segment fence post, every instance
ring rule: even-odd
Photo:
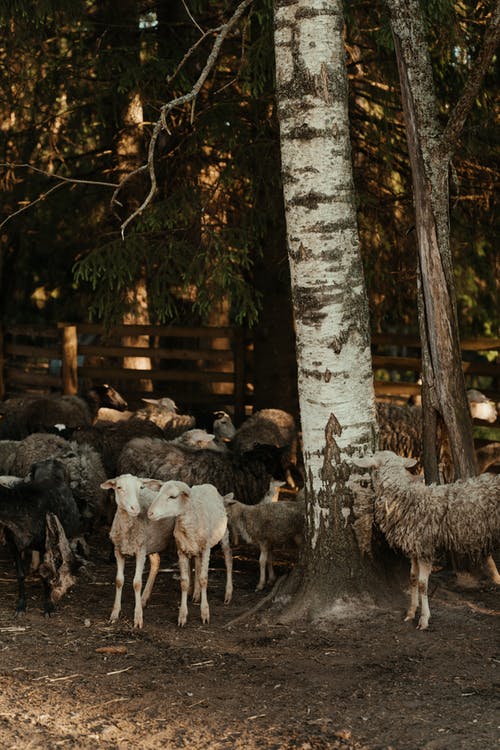
[[[4,368],[5,364],[4,351],[4,329],[3,325],[0,325],[0,399],[4,399],[5,395],[5,389]]]
[[[62,331],[61,351],[62,355],[62,365],[61,370],[63,394],[69,395],[76,394],[78,390],[77,355],[78,346],[77,333],[77,327],[74,325],[60,324]]]

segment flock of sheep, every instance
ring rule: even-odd
[[[179,560],[181,597],[177,624],[185,626],[188,614],[188,591],[198,603],[203,624],[210,620],[207,590],[210,550],[218,543],[222,547],[226,571],[225,604],[231,601],[233,590],[231,544],[243,543],[259,547],[259,591],[274,581],[273,548],[302,543],[305,520],[305,502],[300,490],[295,499],[276,501],[281,484],[296,492],[302,484],[297,431],[293,418],[284,411],[269,408],[255,413],[236,429],[227,413],[215,412],[208,421],[178,413],[172,399],[147,400],[142,408],[132,412],[113,387],[94,387],[85,399],[75,396],[24,396],[0,403],[0,537],[9,547],[15,564],[18,583],[17,613],[26,611],[25,578],[28,552],[43,581],[45,614],[50,614],[56,602],[75,581],[77,569],[88,560],[87,537],[104,523],[109,525],[116,561],[115,596],[110,618],[114,622],[120,616],[126,555],[136,557],[133,584],[135,598],[134,627],[143,628],[143,610],[150,596],[159,567],[161,554],[173,541]],[[427,588],[432,562],[440,551],[456,553],[479,559],[490,554],[500,539],[500,474],[484,474],[466,481],[427,486],[406,468],[420,461],[422,424],[420,407],[379,405],[378,415],[380,430],[379,453],[354,461],[348,486],[360,508],[368,509],[368,527],[377,524],[389,543],[411,559],[411,603],[405,619],[413,619],[420,604],[419,629],[427,629],[430,615]],[[472,416],[490,421],[497,418],[495,406],[472,391],[470,398]],[[478,456],[481,471],[499,459],[498,444]],[[146,586],[142,586],[146,557],[150,561]],[[355,465],[371,471],[360,475]]]

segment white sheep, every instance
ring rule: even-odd
[[[259,591],[264,588],[266,581],[266,568],[268,575],[268,581],[271,585],[276,579],[273,563],[273,548],[293,543],[298,546],[302,544],[305,518],[304,504],[300,501],[262,502],[253,506],[246,505],[230,498],[224,500],[228,512],[230,529],[235,538],[241,537],[244,542],[258,546],[260,550],[259,564],[260,568],[260,578],[255,590]]]
[[[232,557],[227,526],[227,515],[223,501],[231,496],[222,497],[213,485],[205,484],[190,487],[183,482],[171,480],[163,484],[157,480],[144,480],[145,486],[153,490],[158,490],[158,494],[148,510],[148,518],[154,522],[167,517],[175,517],[174,536],[177,548],[181,581],[181,601],[178,618],[178,626],[186,625],[188,611],[187,600],[190,579],[189,560],[194,557],[195,571],[195,582],[193,596],[193,601],[200,601],[201,622],[208,625],[210,617],[207,595],[208,573],[211,547],[220,542],[223,551],[226,569],[226,585],[224,603],[228,604],[232,597]]]
[[[143,480],[130,474],[125,474],[109,480],[101,484],[101,488],[114,490],[117,508],[109,535],[113,543],[117,565],[115,595],[110,621],[114,622],[118,619],[121,609],[121,601],[124,582],[125,555],[135,556],[136,562],[133,584],[135,598],[134,627],[143,628],[143,610],[150,596],[160,564],[160,553],[168,546],[173,530],[173,519],[167,518],[158,523],[154,523],[147,518],[147,511],[157,494],[144,487]],[[149,556],[150,566],[148,577],[141,595],[143,571],[147,554]]]
[[[413,620],[420,601],[420,617],[417,628],[423,630],[428,627],[430,616],[427,590],[433,560],[439,550],[465,555],[477,560],[490,553],[494,545],[500,538],[500,475],[486,474],[444,485],[426,485],[405,470],[415,465],[415,460],[399,456],[390,451],[380,451],[371,456],[354,460],[355,465],[372,469],[372,484],[374,495],[374,518],[391,546],[400,550],[411,560],[410,582],[411,600],[404,620]],[[363,491],[355,479],[348,484],[356,492]]]

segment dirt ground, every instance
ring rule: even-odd
[[[235,551],[235,593],[231,605],[223,606],[224,574],[220,558],[214,556],[209,582],[210,626],[201,625],[198,607],[190,603],[188,624],[182,630],[177,627],[179,583],[173,558],[164,557],[142,630],[133,630],[132,562],[127,564],[122,616],[118,624],[108,624],[114,592],[114,564],[110,563],[107,537],[94,539],[92,580],[81,580],[59,604],[53,618],[44,619],[41,609],[41,586],[35,577],[28,580],[28,611],[24,617],[15,618],[16,581],[4,547],[0,551],[0,748],[26,750],[68,748],[117,750],[161,748],[187,748],[191,750],[389,750],[492,750],[500,745],[500,635],[499,631],[500,591],[490,587],[472,591],[458,590],[445,572],[431,576],[431,626],[425,633],[403,621],[404,595],[389,609],[370,609],[363,620],[338,620],[324,625],[301,623],[289,628],[280,623],[276,610],[264,607],[248,615],[267,593],[256,593],[257,570],[256,555],[242,548]],[[286,574],[289,563],[282,558],[278,573]]]

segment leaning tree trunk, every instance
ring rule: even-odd
[[[325,614],[342,598],[366,592],[374,579],[374,571],[362,556],[355,537],[351,501],[345,487],[351,458],[375,447],[376,420],[370,348],[368,308],[358,240],[350,150],[342,7],[340,0],[277,0],[275,14],[276,93],[280,130],[283,186],[296,334],[299,396],[306,477],[307,519],[306,543],[291,583],[294,594],[290,616]]]
[[[448,175],[451,157],[464,123],[495,50],[500,32],[500,4],[497,0],[482,49],[459,101],[451,113],[446,127],[443,131],[438,122],[437,104],[420,0],[387,0],[395,45],[412,173],[419,262],[419,320],[422,343],[424,437],[424,463],[427,482],[439,480],[436,452],[438,419],[442,418],[448,435],[456,477],[465,478],[476,474],[473,435],[462,367],[455,291],[450,244]]]
[[[438,419],[442,419],[447,431],[456,478],[466,478],[477,474],[472,427],[462,368],[450,243],[448,174],[452,155],[467,116],[471,108],[500,39],[500,0],[496,1],[482,47],[460,99],[451,112],[444,131],[439,125],[432,73],[420,0],[387,0],[396,52],[412,174],[419,259],[419,322],[422,342],[424,447],[424,468],[427,482],[439,482],[436,451]],[[500,579],[494,560],[490,555],[485,563],[490,576],[497,584]],[[464,560],[457,565],[461,568],[471,567]]]

